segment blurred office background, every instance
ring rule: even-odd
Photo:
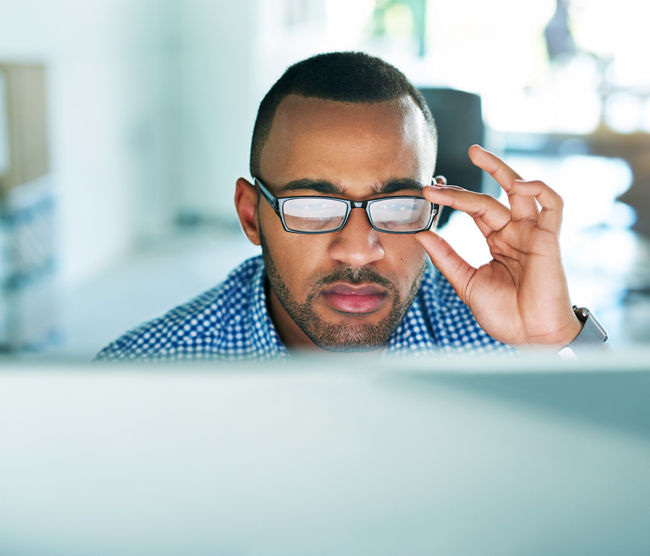
[[[216,284],[240,261],[257,252],[240,232],[232,202],[235,179],[247,175],[249,142],[257,106],[265,92],[289,64],[318,52],[355,49],[378,55],[399,66],[416,85],[430,92],[433,103],[448,89],[468,92],[478,103],[479,130],[487,146],[507,159],[526,179],[542,179],[561,193],[566,201],[562,241],[573,302],[592,308],[609,328],[615,348],[650,342],[650,73],[645,70],[650,47],[645,4],[634,0],[620,0],[614,5],[604,0],[495,0],[489,3],[464,0],[111,0],[0,1],[0,352],[34,356],[88,358],[119,334]],[[469,259],[477,263],[487,256],[482,239],[469,219],[453,213],[441,233]],[[441,124],[448,110],[453,123],[440,139],[464,155],[467,124],[453,126],[454,107],[438,108]],[[485,179],[482,189],[499,194],[494,185]]]

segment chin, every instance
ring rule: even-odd
[[[377,323],[352,326],[343,324],[325,323],[319,319],[304,327],[303,330],[318,347],[324,350],[334,352],[346,352],[375,351],[385,346],[388,342],[395,328],[392,319],[386,318]]]

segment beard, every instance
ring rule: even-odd
[[[355,268],[342,266],[330,272],[312,277],[312,283],[305,301],[301,302],[292,297],[270,254],[262,234],[260,234],[261,243],[267,279],[270,287],[276,297],[297,326],[320,348],[330,351],[370,351],[385,346],[411,305],[420,286],[426,266],[424,261],[406,296],[402,300],[394,283],[369,267]],[[344,325],[328,323],[317,314],[313,306],[322,286],[339,281],[352,283],[377,283],[388,291],[392,302],[390,313],[378,323],[373,324],[349,322]]]

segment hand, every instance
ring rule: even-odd
[[[415,236],[427,252],[433,263],[449,281],[463,302],[468,305],[480,326],[494,338],[508,344],[546,344],[565,345],[571,342],[581,330],[581,323],[573,313],[560,254],[559,239],[563,202],[557,193],[540,181],[523,181],[519,175],[495,155],[474,144],[468,151],[472,162],[490,174],[507,193],[510,209],[489,195],[471,192],[459,187],[440,184],[424,187],[424,195],[429,201],[454,208],[469,214],[485,237],[493,259],[478,268],[472,267],[443,239],[433,231],[420,232]]]

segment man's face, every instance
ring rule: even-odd
[[[316,345],[329,350],[372,349],[384,345],[408,309],[418,289],[425,264],[425,252],[412,236],[378,232],[371,227],[364,209],[353,209],[344,228],[336,232],[313,235],[286,232],[270,205],[260,196],[257,218],[269,282],[269,309],[281,337],[289,346]],[[430,182],[435,162],[435,147],[421,112],[410,97],[379,103],[345,103],[291,95],[285,98],[278,107],[269,136],[261,154],[259,177],[277,197],[326,195],[353,200],[360,200],[399,195],[420,195],[419,187]]]

